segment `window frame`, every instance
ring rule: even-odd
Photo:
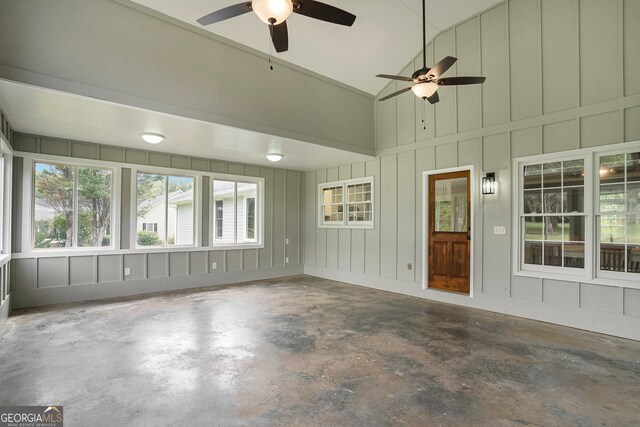
[[[206,175],[210,177],[209,188],[209,231],[208,235],[209,239],[209,243],[208,247],[213,250],[254,249],[260,249],[264,248],[265,234],[265,217],[266,205],[265,178],[261,177],[248,176],[217,173],[211,173]],[[234,239],[235,243],[225,242],[221,241],[222,238],[215,238],[216,228],[216,222],[214,184],[215,180],[233,182],[236,184],[234,190]],[[255,239],[249,242],[237,242],[238,234],[237,183],[256,184],[255,223]]]
[[[112,175],[111,186],[111,230],[120,230],[120,211],[121,201],[117,191],[120,187],[121,166],[112,162],[108,162],[89,159],[79,159],[70,157],[30,153],[17,152],[12,155],[24,158],[22,172],[24,193],[28,197],[22,197],[22,208],[23,218],[29,218],[22,221],[22,235],[21,244],[26,246],[23,252],[26,256],[36,256],[40,257],[74,255],[88,255],[114,252],[120,249],[120,232],[111,233],[110,246],[100,247],[83,247],[77,246],[77,219],[74,223],[74,238],[72,247],[48,248],[35,248],[34,218],[35,212],[35,163],[41,163],[71,166],[77,169],[82,168],[102,169],[111,171]],[[74,175],[74,218],[77,218],[77,171]]]
[[[375,188],[373,175],[368,177],[358,178],[328,182],[318,184],[317,203],[317,222],[318,228],[324,228],[328,229],[332,228],[343,229],[375,229]],[[348,216],[348,208],[350,203],[348,201],[348,187],[360,184],[371,184],[371,221],[350,222]],[[323,205],[323,193],[326,188],[342,187],[343,221],[324,221]]]
[[[512,178],[513,187],[512,192],[512,221],[514,225],[512,235],[512,271],[515,276],[530,277],[612,286],[620,286],[631,288],[640,289],[640,274],[624,272],[604,271],[600,270],[600,236],[598,224],[600,215],[599,208],[600,190],[599,161],[602,156],[640,152],[640,141],[626,143],[607,145],[584,149],[522,157],[513,159]],[[585,163],[584,200],[585,235],[585,270],[566,267],[540,266],[524,265],[523,253],[524,249],[524,227],[520,225],[524,203],[523,173],[525,165],[584,159]]]
[[[201,227],[200,208],[200,189],[202,186],[202,175],[192,171],[180,169],[152,167],[131,168],[131,195],[130,199],[131,209],[130,223],[134,225],[130,227],[130,248],[135,252],[169,252],[175,250],[179,251],[192,249],[200,246]],[[137,240],[137,190],[138,174],[145,174],[162,175],[167,177],[167,187],[169,177],[190,178],[194,179],[193,200],[193,243],[186,245],[169,244],[165,243],[163,245],[151,246],[138,245]],[[168,225],[169,209],[168,190],[165,195],[165,237],[168,241]]]
[[[607,156],[619,154],[626,154],[640,152],[640,145],[629,148],[627,143],[624,147],[617,150],[598,151],[594,153],[594,188],[596,188],[598,197],[594,199],[594,223],[595,229],[594,252],[595,256],[594,263],[594,273],[596,278],[631,281],[640,282],[640,274],[636,273],[630,273],[626,271],[620,272],[604,270],[600,270],[601,262],[601,253],[600,249],[601,237],[600,228],[598,225],[602,213],[600,210],[600,175],[599,171],[600,165],[600,159]],[[629,216],[629,212],[625,210],[623,213],[614,213],[611,215],[616,215]],[[626,175],[626,166],[625,169],[625,177],[623,183],[626,187],[628,183]],[[627,265],[627,261],[625,256],[625,269]],[[625,197],[625,206],[628,200]],[[599,172],[595,172],[596,168]]]

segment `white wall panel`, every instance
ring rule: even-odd
[[[543,110],[545,114],[570,109],[578,106],[578,91],[579,85],[578,62],[577,19],[578,0],[542,0],[542,56]]]
[[[397,269],[397,265],[396,261],[397,255],[397,205],[398,201],[397,186],[398,171],[397,170],[397,156],[394,154],[380,157],[380,184],[381,192],[379,200],[380,212],[379,218],[380,230],[380,276],[396,279]]]
[[[622,123],[621,118],[620,111],[614,111],[583,117],[580,119],[580,139],[582,148],[614,144],[622,142],[623,132],[620,125]]]
[[[458,76],[478,76],[483,75],[481,70],[479,28],[480,17],[474,17],[456,27],[456,51],[458,60],[456,64]],[[462,132],[482,128],[482,106],[481,95],[482,89],[480,85],[466,85],[457,87],[457,120],[458,132]]]
[[[509,4],[509,41],[511,112],[511,120],[518,120],[540,115],[542,94],[540,73],[541,67],[540,9],[540,4],[538,0],[519,1],[521,0],[510,0]]]
[[[569,120],[550,124],[543,126],[543,150],[545,154],[548,153],[558,152],[576,149],[580,148],[579,131],[579,124],[578,120]]]
[[[638,18],[640,15],[640,2],[636,0],[624,0],[624,19],[623,23],[624,29],[624,77],[625,95],[627,96],[640,93],[640,73],[637,71],[640,70],[640,25],[638,25]]]
[[[507,23],[505,19],[506,13],[506,5],[502,4],[486,12],[481,15],[481,54],[482,74],[488,79],[482,86],[483,126],[486,127],[507,122],[509,113],[509,106],[508,87],[509,83],[508,68]]]
[[[397,154],[397,173],[398,177],[397,186],[397,222],[398,226],[397,235],[397,278],[401,280],[414,281],[415,271],[413,265],[415,262],[415,242],[417,237],[415,231],[415,221],[416,203],[415,192],[415,154],[412,150]],[[412,264],[409,270],[407,264]]]
[[[457,132],[456,101],[457,86],[443,86],[438,89],[440,100],[435,106],[435,130],[438,137],[452,134]],[[456,51],[455,28],[452,28],[439,34],[433,42],[434,56],[434,63],[438,62],[447,56],[451,56],[456,57]],[[455,77],[457,74],[457,67],[455,63],[443,76],[446,77]]]
[[[580,0],[580,20],[579,24],[580,32],[580,96],[582,105],[588,105],[616,98],[621,95],[622,81],[622,69],[623,65],[619,45],[621,32],[619,18],[621,10],[622,2],[618,0]],[[602,78],[604,69],[607,78]]]

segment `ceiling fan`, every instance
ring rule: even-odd
[[[357,16],[338,8],[315,0],[253,0],[229,6],[199,18],[197,22],[204,26],[235,17],[253,11],[264,22],[269,25],[269,30],[274,47],[277,52],[283,52],[288,50],[288,33],[286,19],[293,13],[328,22],[351,27]]]
[[[452,85],[463,85],[484,83],[486,77],[450,77],[440,78],[457,60],[455,57],[447,56],[431,68],[426,68],[426,29],[425,0],[422,3],[423,25],[423,68],[415,71],[411,77],[407,77],[394,75],[378,74],[376,77],[391,79],[410,82],[414,85],[404,88],[378,100],[383,101],[401,94],[410,90],[417,96],[428,101],[432,104],[439,102],[439,97],[437,90],[439,86]]]

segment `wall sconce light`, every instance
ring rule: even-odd
[[[485,177],[482,178],[482,194],[484,195],[491,194],[495,194],[496,185],[495,174],[496,173],[491,172],[487,173],[486,173]]]

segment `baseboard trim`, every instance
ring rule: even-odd
[[[499,295],[486,294],[476,291],[473,297],[429,289],[424,290],[419,283],[387,278],[368,276],[335,270],[309,265],[304,265],[304,274],[375,289],[397,293],[439,302],[452,304],[539,321],[640,341],[640,318],[618,314],[586,309],[579,307],[560,305]]]
[[[284,268],[255,270],[199,275],[182,276],[148,279],[114,282],[22,290],[16,290],[12,291],[13,304],[12,309],[32,307],[73,302],[89,301],[129,296],[142,295],[166,291],[181,290],[239,283],[258,280],[263,280],[303,274],[303,266],[293,266]]]

